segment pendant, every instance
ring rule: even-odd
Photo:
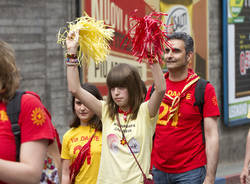
[[[126,123],[127,120],[127,116],[128,115],[124,114],[123,118]]]
[[[123,145],[127,144],[127,140],[126,142],[125,138],[122,138],[120,141],[121,144]]]

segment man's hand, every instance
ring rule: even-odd
[[[203,184],[214,184],[214,178],[212,179],[206,176],[204,181]]]
[[[250,172],[248,168],[249,167],[244,167],[242,171],[240,176],[240,180],[241,184],[246,184],[250,183],[250,178],[247,176],[250,176]]]

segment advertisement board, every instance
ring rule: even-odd
[[[164,23],[168,25],[172,25],[173,31],[180,32],[185,32],[189,34],[193,37],[195,44],[194,55],[193,60],[191,66],[195,71],[197,73],[202,77],[206,79],[209,79],[208,72],[208,41],[207,37],[208,29],[207,21],[208,23],[207,6],[207,0],[185,0],[187,1],[179,0],[160,0],[160,11],[169,14],[163,18]]]
[[[250,0],[223,0],[223,78],[224,100],[224,121],[228,126],[232,126],[241,124],[246,123],[250,123],[250,56]]]
[[[125,44],[122,44],[123,38],[127,35],[128,31],[132,25],[131,26],[129,22],[129,18],[133,13],[136,8],[138,10],[136,14],[138,16],[145,16],[146,14],[146,6],[149,6],[142,0],[88,0],[83,0],[83,7],[85,12],[90,16],[98,20],[103,20],[105,24],[109,25],[113,27],[115,31],[115,34],[113,42],[111,42],[111,48],[113,51],[122,52],[120,53],[130,54],[129,50],[130,52],[131,47],[129,44],[127,48],[125,48]]]

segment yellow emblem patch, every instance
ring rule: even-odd
[[[216,96],[214,96],[213,95],[212,100],[213,105],[218,106],[218,104]]]
[[[191,93],[188,93],[186,96],[186,100],[190,100],[191,98]]]
[[[45,114],[44,110],[39,107],[40,108],[36,108],[32,111],[31,118],[32,122],[33,120],[33,124],[38,125],[43,125],[43,124],[45,121]]]
[[[8,121],[8,117],[6,111],[0,110],[0,120],[3,121]]]

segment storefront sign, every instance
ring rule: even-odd
[[[223,7],[227,7],[223,9],[223,52],[223,58],[224,96],[224,105],[225,123],[230,126],[246,123],[250,123],[250,67],[250,0],[223,0]]]
[[[97,64],[91,61],[88,70],[88,82],[90,82],[97,83],[97,82],[101,83],[105,83],[107,75],[111,68],[120,63],[128,63],[136,67],[138,70],[142,79],[142,80],[146,80],[146,66],[145,64],[141,64],[137,62],[134,62],[134,60],[127,58],[122,58],[115,56],[110,55],[110,56],[107,57],[107,61]]]
[[[191,29],[190,16],[188,10],[185,6],[179,5],[175,5],[177,6],[173,6],[168,12],[168,16],[165,17],[166,20],[165,21],[166,25],[173,25],[173,30],[177,32],[185,32],[189,34],[191,34]]]
[[[90,16],[97,19],[98,20],[102,20],[108,25],[112,26],[115,30],[115,34],[113,42],[111,42],[111,49],[115,51],[127,54],[130,54],[131,45],[126,46],[125,48],[126,43],[122,44],[122,40],[123,41],[131,26],[129,22],[129,18],[133,13],[135,9],[138,9],[137,16],[142,16],[142,17],[146,15],[146,6],[149,6],[142,0],[84,0],[83,3],[84,7],[84,11]]]
[[[194,40],[195,44],[193,59],[190,66],[202,77],[209,80],[208,72],[207,68],[209,59],[208,58],[208,40],[207,29],[208,31],[207,22],[208,21],[207,14],[208,7],[207,4],[207,0],[189,0],[185,1],[181,0],[172,0],[164,1],[166,0],[161,0],[160,5],[161,11],[168,14],[168,16],[163,17],[163,21],[168,27],[167,31],[172,32],[172,31],[177,32],[185,32],[192,36]]]
[[[111,48],[111,52],[106,61],[99,64],[95,64],[95,63],[91,61],[88,67],[84,76],[87,77],[87,81],[96,85],[104,96],[108,95],[107,94],[107,88],[105,83],[108,73],[112,67],[119,63],[126,63],[135,66],[138,70],[143,81],[147,81],[147,65],[144,63],[138,63],[135,58],[131,56],[131,45],[126,46],[127,42],[124,39],[133,24],[129,22],[129,17],[133,14],[135,9],[138,10],[135,15],[140,17],[144,17],[146,15],[146,11],[150,10],[149,6],[142,0],[82,0],[82,12],[86,12],[90,16],[98,20],[102,20],[107,25],[112,26],[115,31],[114,35],[113,40],[110,44]]]
[[[131,58],[123,58],[111,55],[107,57],[107,61],[97,64],[91,61],[89,66],[88,69],[88,82],[93,83],[98,83],[98,85],[97,85],[103,96],[106,96],[108,91],[107,92],[107,88],[105,84],[108,73],[109,72],[111,68],[120,63],[128,63],[136,67],[138,70],[142,80],[145,81],[146,81],[147,74],[146,76],[147,71],[146,64],[141,64],[137,62],[136,62]]]

